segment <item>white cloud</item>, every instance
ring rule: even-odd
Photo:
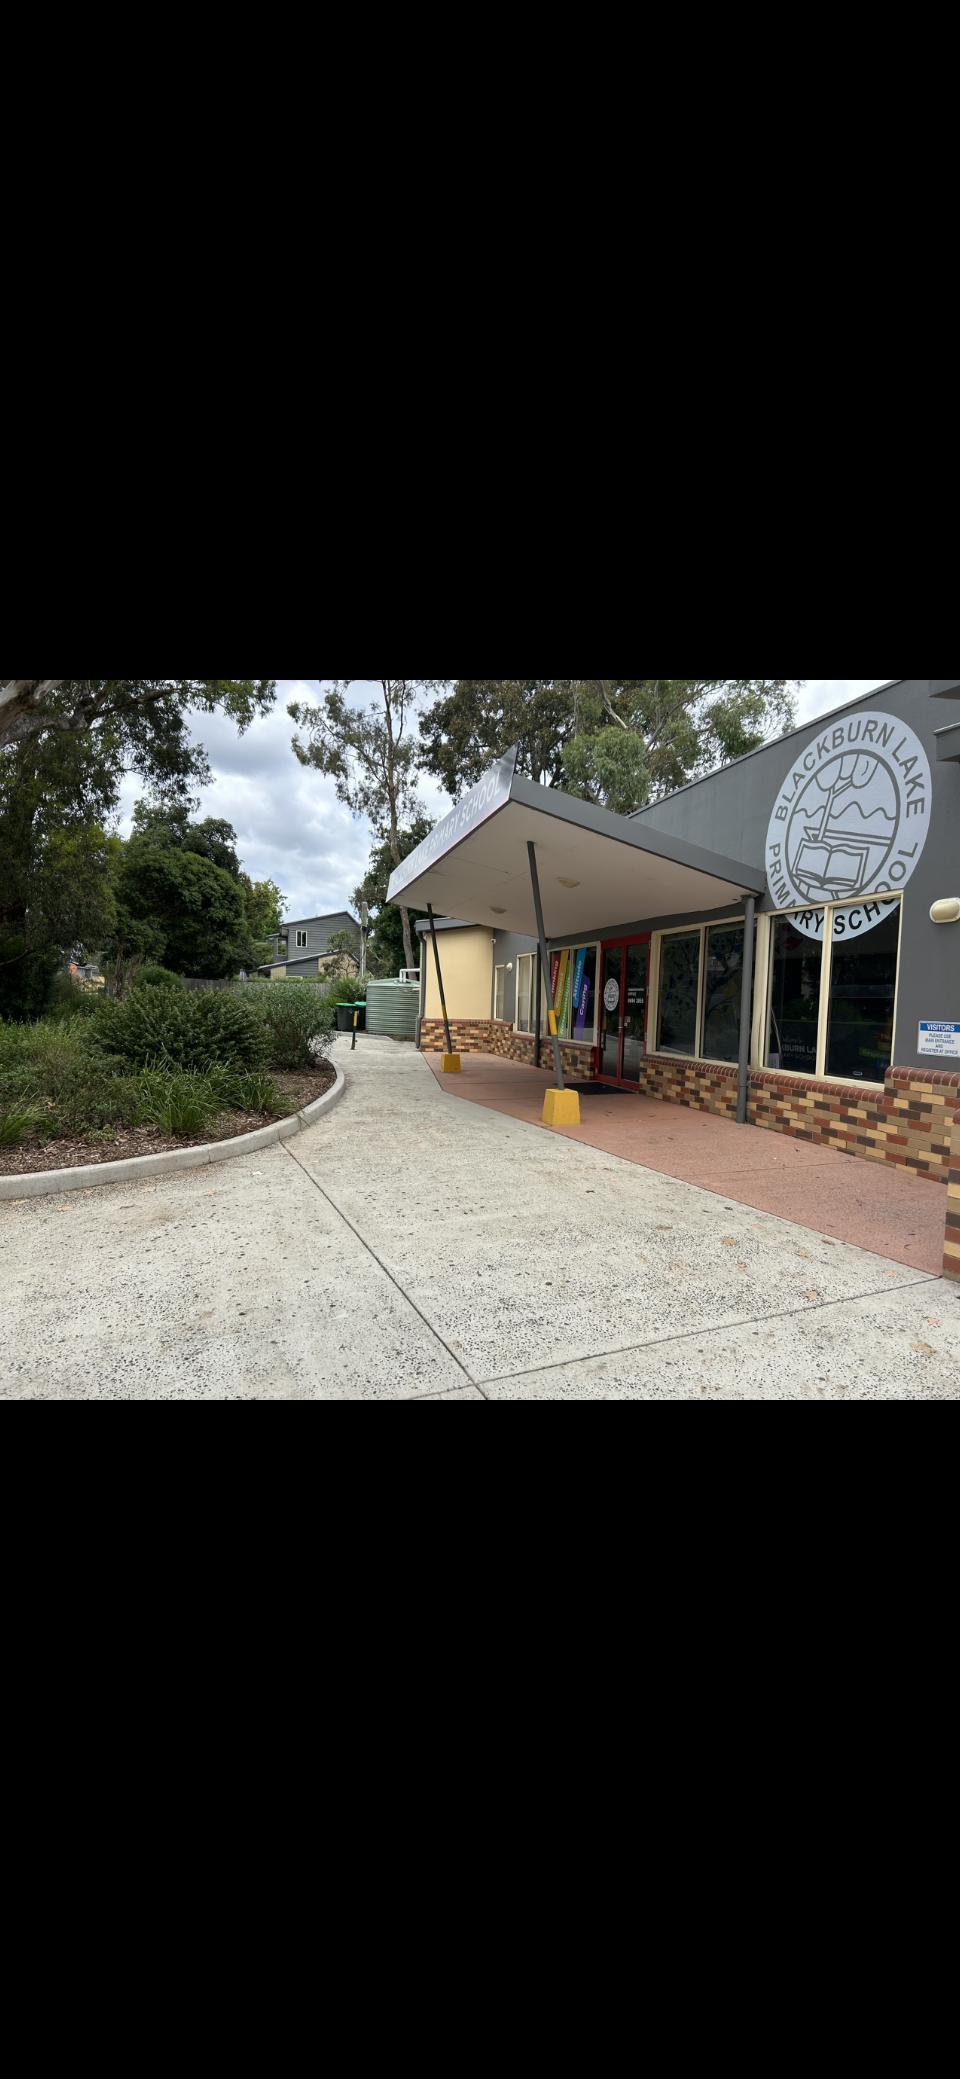
[[[352,908],[352,891],[364,874],[374,837],[365,819],[355,819],[337,799],[333,780],[299,764],[290,747],[296,727],[286,712],[288,701],[320,697],[320,681],[278,681],[276,707],[240,737],[233,722],[221,714],[194,717],[191,733],[205,745],[215,782],[203,791],[198,816],[224,817],[235,827],[242,865],[254,880],[273,879],[286,894],[288,919]],[[141,782],[127,779],[119,810],[121,834],[128,836],[134,803],[143,790]],[[428,813],[442,815],[451,804],[429,779],[420,788]],[[351,702],[359,705],[374,695],[374,684],[364,681],[351,687]]]
[[[889,680],[850,681],[808,680],[804,684],[798,697],[798,723],[802,724],[856,699],[863,697],[882,685],[889,684]]]

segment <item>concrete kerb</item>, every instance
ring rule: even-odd
[[[345,1088],[345,1073],[339,1065],[334,1064],[336,1080],[334,1086],[302,1110],[267,1126],[231,1139],[98,1164],[0,1177],[0,1200],[58,1193],[100,1185],[128,1183],[145,1176],[218,1162],[263,1149],[311,1127],[338,1102]]]

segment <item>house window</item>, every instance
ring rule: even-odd
[[[505,964],[495,967],[494,1006],[494,1020],[500,1020],[504,1018],[505,983]]]
[[[298,929],[296,932],[296,944],[297,948],[305,948],[307,945],[307,931]]]
[[[841,1079],[881,1083],[891,1062],[900,931],[900,898],[889,897],[781,914],[772,919],[764,1062],[770,1068]]]

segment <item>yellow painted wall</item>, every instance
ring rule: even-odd
[[[469,927],[450,931],[437,931],[437,942],[449,1018],[489,1018],[491,1014],[492,964],[492,933],[486,927]],[[429,1018],[441,1017],[441,1012],[432,942],[428,931],[423,941],[423,956],[427,970],[425,1016]]]

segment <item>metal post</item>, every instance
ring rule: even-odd
[[[754,937],[755,897],[749,896],[746,901],[742,979],[738,1073],[737,1123],[746,1123],[750,1042],[751,1034],[751,999],[754,963]]]
[[[432,905],[428,902],[428,915],[430,926],[444,1028],[446,1040],[446,1050],[448,1055],[453,1054],[452,1044],[443,988]]]
[[[527,847],[529,860],[543,976],[548,990],[550,969],[543,920],[534,843],[528,840]],[[564,1087],[559,1038],[557,1032],[556,1012],[548,998],[548,1019],[553,1045],[557,1088],[562,1091]]]

